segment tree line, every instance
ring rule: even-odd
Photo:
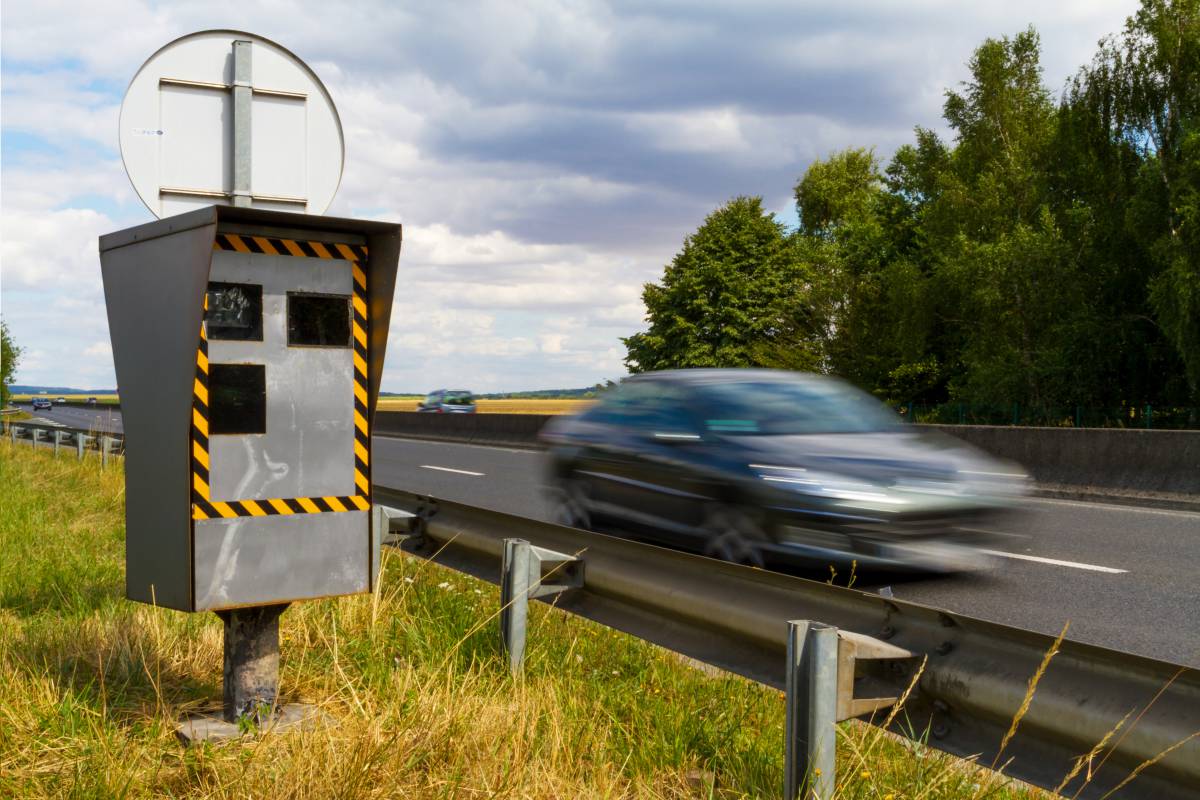
[[[713,212],[685,242],[658,282],[644,285],[648,330],[623,339],[631,372],[684,367],[777,367],[837,374],[892,402],[1005,402],[1034,408],[1065,404],[1092,406],[1200,406],[1200,0],[1146,0],[1120,31],[1101,40],[1095,58],[1068,80],[1057,100],[1042,79],[1039,36],[1032,27],[1013,36],[983,41],[969,61],[970,79],[945,94],[943,113],[952,141],[923,127],[884,164],[871,147],[851,147],[812,164],[794,186],[799,225],[790,229],[764,210],[760,197],[738,197]]]

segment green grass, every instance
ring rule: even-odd
[[[174,724],[184,712],[217,708],[221,694],[221,628],[215,614],[180,614],[123,599],[123,484],[120,467],[102,472],[94,456],[83,464],[0,442],[0,716],[0,797],[522,797],[778,797],[782,785],[783,699],[781,693],[729,675],[709,676],[656,647],[537,603],[532,609],[526,671],[521,679],[510,678],[497,641],[498,592],[492,585],[392,551],[386,555],[379,594],[296,604],[282,617],[282,688],[286,699],[319,703],[335,722],[332,726],[184,750],[173,737]],[[839,798],[1023,798],[1041,796],[987,771],[853,722],[840,727]]]

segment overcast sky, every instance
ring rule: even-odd
[[[1067,76],[1090,59],[1100,36],[1119,30],[1137,3],[1127,0],[812,3],[792,2],[528,2],[522,3],[280,2],[2,1],[0,200],[0,311],[25,353],[16,382],[98,389],[115,385],[97,256],[97,235],[153,219],[125,178],[117,145],[118,112],[127,83],[144,60],[167,41],[196,30],[233,27],[273,39],[308,62],[331,90],[346,134],[346,172],[329,214],[400,221],[405,233],[383,388],[392,392],[464,387],[478,392],[585,386],[624,374],[620,337],[643,328],[642,283],[654,279],[709,212],[739,194],[760,195],[781,220],[794,225],[793,186],[811,160],[848,146],[874,146],[885,160],[919,125],[941,129],[942,93],[966,77],[966,63],[978,43],[1035,25],[1042,37],[1045,81],[1057,93]]]

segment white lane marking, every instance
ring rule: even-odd
[[[1070,506],[1090,508],[1103,511],[1121,511],[1125,512],[1189,518],[1195,518],[1200,517],[1200,512],[1189,511],[1180,509],[1167,509],[1111,503],[1094,502],[1038,497],[1026,497],[1021,499],[1020,503],[1027,503]]]
[[[1128,570],[1103,566],[1036,556],[988,549],[980,549],[984,553],[1001,557],[1023,560],[1052,565],[1113,574],[1127,573]]]
[[[421,465],[420,468],[435,470],[472,476],[484,476],[485,473],[430,465]]]

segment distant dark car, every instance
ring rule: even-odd
[[[995,545],[983,530],[1026,491],[1027,477],[1017,465],[1002,463],[957,440],[907,425],[873,397],[833,378],[782,371],[694,369],[643,374],[626,380],[582,415],[552,419],[540,434],[548,449],[549,479],[559,522],[575,527],[624,533],[750,565],[789,564],[809,567],[857,562],[859,566],[950,572],[980,567],[991,560],[978,549]]]
[[[475,401],[471,393],[465,390],[447,390],[443,389],[430,392],[417,408],[417,412],[436,413],[476,413]]]
[[[86,401],[88,405],[96,405],[97,403],[97,398],[95,397],[89,397]]]
[[[38,397],[32,399],[32,408],[35,410],[48,410],[52,408],[52,404],[49,398]]]

